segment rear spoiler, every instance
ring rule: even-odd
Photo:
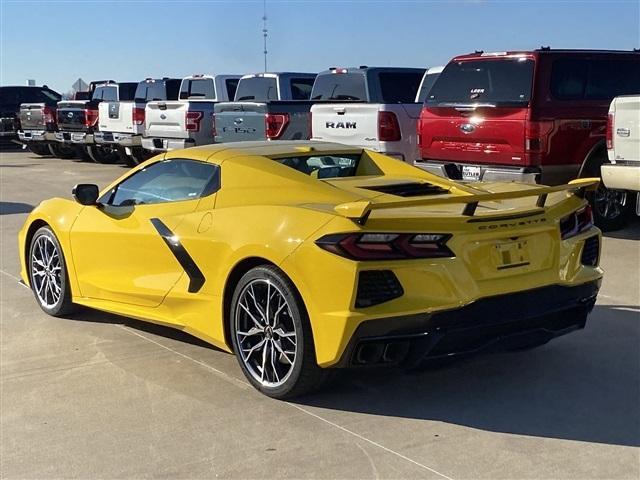
[[[360,225],[364,225],[372,211],[378,210],[425,206],[456,204],[464,204],[461,214],[469,217],[473,216],[479,203],[483,202],[505,200],[537,196],[536,208],[544,208],[548,194],[565,191],[570,192],[583,199],[586,191],[595,190],[600,182],[600,178],[579,178],[571,181],[567,184],[556,186],[540,186],[530,189],[495,193],[488,193],[470,194],[431,198],[419,198],[408,200],[374,203],[367,201],[357,201],[340,204],[335,207],[335,211],[340,215],[352,220]]]

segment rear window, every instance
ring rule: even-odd
[[[315,80],[315,78],[292,78],[290,82],[291,94],[293,100],[309,100],[311,95],[312,88]]]
[[[177,100],[181,81],[177,79],[171,79],[167,80],[146,80],[139,83],[135,93],[135,101],[140,102],[171,100]]]
[[[115,85],[110,85],[108,86],[101,86],[96,88],[92,96],[92,100],[112,101],[118,101],[118,87]]]
[[[411,103],[415,102],[416,95],[421,82],[424,71],[417,71],[415,72],[382,72],[378,74],[383,103]]]
[[[234,99],[235,97],[236,92],[239,80],[240,79],[234,78],[232,79],[227,79],[225,82],[227,93],[228,99]]]
[[[256,101],[260,102],[278,99],[277,88],[277,80],[273,77],[249,77],[240,80],[237,89],[235,97],[235,101]]]
[[[311,156],[297,156],[282,158],[276,158],[275,161],[303,173],[319,179],[324,179],[342,177],[350,177],[355,176],[358,164],[360,159],[360,154],[354,155],[333,155]]]
[[[367,101],[366,82],[366,76],[362,73],[327,73],[319,75],[316,79],[312,89],[311,98],[313,100]]]
[[[619,95],[635,94],[640,93],[640,61],[631,59],[567,59],[555,60],[552,67],[551,82],[551,92],[554,98],[561,100],[610,100]]]
[[[50,106],[54,106],[57,102],[61,100],[61,96],[54,91],[42,88],[32,87],[0,87],[0,105],[3,109],[6,108],[18,110],[21,103],[44,103]]]
[[[445,68],[427,96],[426,103],[432,105],[450,105],[485,103],[504,106],[526,106],[530,100],[534,65],[534,61],[526,58],[500,59],[451,62]]]
[[[214,82],[212,78],[201,78],[195,79],[184,80],[182,83],[182,87],[180,93],[180,99],[190,99],[194,98],[209,99],[215,99],[216,97]]]
[[[419,92],[417,98],[417,102],[422,103],[425,101],[431,89],[440,75],[440,72],[434,73],[429,74],[429,73],[425,76]]]

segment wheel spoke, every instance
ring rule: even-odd
[[[246,356],[244,356],[245,361],[247,361],[252,354],[256,351],[259,351],[261,347],[265,346],[266,340],[264,339],[248,349],[247,348],[248,352]],[[245,349],[242,350],[245,351]]]
[[[275,362],[275,353],[276,349],[274,347],[275,343],[272,339],[271,343],[271,347],[270,351],[271,353],[270,358],[271,364],[275,378],[276,382],[280,382],[280,378],[278,374],[277,368]]]
[[[237,331],[236,333],[245,337],[253,336],[264,332],[264,328],[252,327],[251,329],[246,332],[241,331]]]
[[[265,369],[266,365],[267,353],[268,343],[265,342],[265,345],[262,351],[262,356],[261,377],[261,382],[264,382],[265,378]]]
[[[295,356],[295,352],[285,351],[277,342],[273,342],[275,347],[281,355],[281,359],[283,358],[291,365],[293,365],[293,360],[292,360],[287,356],[288,352],[290,354],[294,354]]]
[[[263,328],[263,326],[254,316],[250,311],[247,306],[246,306],[240,302],[239,305],[249,316],[252,320],[257,328]]]

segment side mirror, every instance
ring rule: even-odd
[[[96,205],[99,194],[99,190],[97,185],[93,184],[77,184],[72,190],[72,194],[75,200],[79,203],[83,205]]]

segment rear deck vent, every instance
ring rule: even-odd
[[[438,186],[427,183],[410,182],[412,183],[401,183],[388,185],[374,186],[365,186],[360,188],[376,191],[387,194],[403,197],[410,197],[443,194],[447,193],[449,191]]]
[[[599,245],[599,240],[598,236],[594,236],[585,240],[582,252],[581,258],[581,262],[583,265],[592,266],[594,267],[598,265],[600,246]]]

